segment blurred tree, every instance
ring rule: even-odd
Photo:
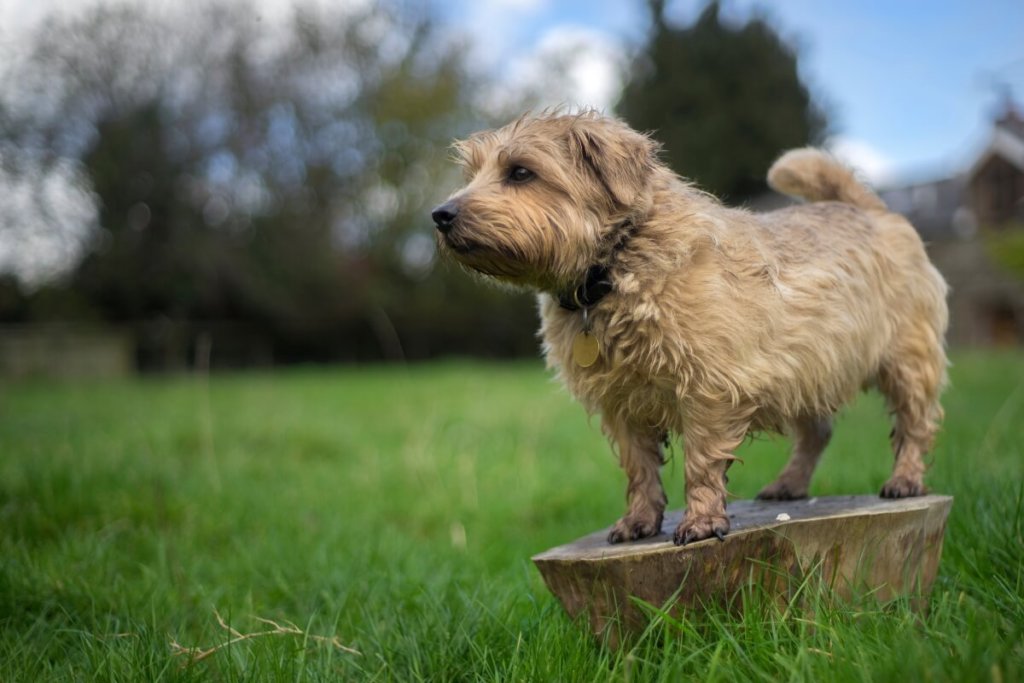
[[[77,267],[50,287],[105,320],[137,325],[143,345],[152,347],[143,362],[180,364],[202,330],[224,329],[224,323],[244,323],[247,335],[270,341],[277,360],[352,359],[488,352],[502,355],[534,349],[532,302],[475,286],[453,269],[435,268],[429,208],[438,199],[452,170],[446,151],[450,139],[480,125],[469,100],[475,80],[465,67],[462,48],[441,36],[428,17],[403,4],[363,3],[348,8],[299,5],[282,18],[266,19],[242,2],[221,1],[178,8],[103,4],[81,15],[45,22],[22,60],[1,75],[0,158],[17,156],[39,167],[70,158],[81,167],[100,209]],[[40,212],[53,203],[37,196]]]
[[[617,106],[618,112],[635,128],[655,131],[656,137],[664,146],[664,158],[676,172],[699,183],[705,189],[732,202],[740,202],[767,190],[764,177],[769,165],[784,149],[820,142],[826,129],[825,117],[798,75],[796,52],[786,44],[763,18],[755,17],[742,26],[732,27],[720,20],[718,0],[711,1],[691,26],[671,27],[664,18],[664,0],[649,0],[654,25],[647,45],[634,64],[633,72]]]

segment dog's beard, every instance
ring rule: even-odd
[[[452,257],[465,268],[482,275],[514,285],[525,284],[524,280],[528,279],[529,270],[516,261],[508,258],[504,255],[482,247],[460,251],[451,247]]]
[[[468,270],[493,279],[515,285],[528,284],[532,270],[527,264],[523,256],[507,246],[497,246],[478,241],[467,239],[458,233],[449,233],[439,239],[441,252]]]

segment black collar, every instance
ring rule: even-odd
[[[618,225],[612,236],[609,247],[605,256],[602,261],[588,267],[582,283],[567,292],[563,292],[558,295],[559,304],[564,310],[575,311],[591,308],[613,290],[613,284],[610,277],[611,261],[616,254],[623,249],[636,230],[636,224],[631,220],[627,219]]]
[[[609,270],[607,266],[598,264],[589,267],[583,282],[571,291],[560,294],[558,300],[561,307],[569,311],[576,311],[586,308],[590,308],[612,291],[613,285],[609,278]]]

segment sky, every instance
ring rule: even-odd
[[[759,11],[798,50],[803,78],[830,113],[833,129],[829,146],[877,184],[890,185],[951,175],[966,167],[985,145],[1000,102],[998,84],[1010,85],[1019,102],[1024,102],[1024,0],[722,0],[722,16],[740,23]],[[498,76],[506,94],[550,75],[551,55],[570,53],[574,59],[566,69],[573,88],[552,94],[550,103],[591,106],[610,111],[631,56],[642,43],[651,22],[645,0],[405,0],[411,5],[428,6],[455,35],[469,39],[476,64]],[[99,0],[0,0],[0,41],[13,40],[52,11],[74,11]],[[668,20],[684,24],[693,20],[705,5],[704,0],[668,0]],[[271,15],[293,0],[252,0]],[[311,0],[320,3],[363,4],[374,0]]]
[[[999,110],[998,82],[1012,87],[1018,100],[1024,102],[1024,0],[778,0],[771,2],[748,0],[723,0],[722,17],[740,23],[759,11],[799,52],[802,76],[831,114],[834,129],[830,147],[879,185],[932,179],[963,170],[986,143],[994,114]],[[447,24],[478,39],[473,58],[513,81],[538,72],[537,55],[571,40],[592,49],[579,48],[584,64],[573,72],[582,80],[571,95],[572,103],[607,108],[629,54],[641,44],[650,24],[645,1],[634,0],[435,0],[434,5]],[[703,0],[679,0],[667,3],[668,18],[675,23],[690,23],[704,6]]]

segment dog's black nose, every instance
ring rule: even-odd
[[[454,201],[449,201],[433,209],[431,214],[437,229],[444,234],[450,231],[458,214],[458,207]]]

